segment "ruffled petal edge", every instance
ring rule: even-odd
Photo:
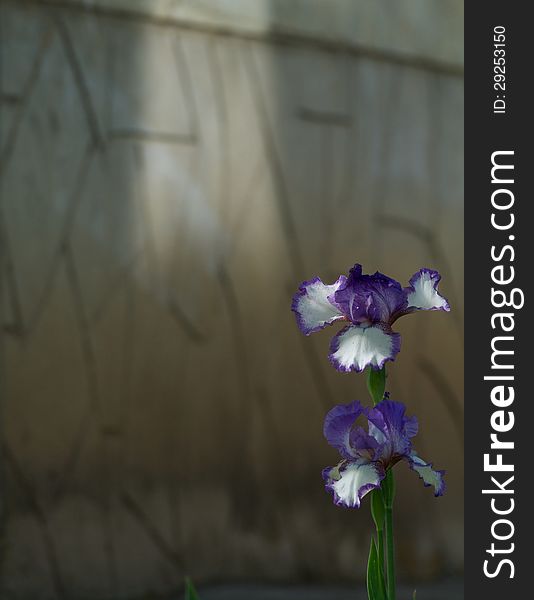
[[[432,463],[428,463],[421,458],[416,453],[412,453],[407,459],[411,469],[415,471],[423,482],[424,486],[427,487],[434,486],[434,495],[437,497],[443,495],[446,489],[446,486],[444,478],[445,472],[444,470],[434,470]]]
[[[329,358],[332,365],[341,372],[348,372],[352,371],[361,372],[368,366],[376,370],[381,369],[386,361],[393,361],[400,350],[401,339],[400,335],[378,324],[367,327],[355,325],[349,325],[345,327],[334,336],[331,343]]]
[[[346,319],[338,307],[333,304],[329,298],[340,286],[344,284],[346,280],[346,276],[340,276],[334,284],[330,285],[324,284],[320,278],[316,277],[308,281],[304,281],[299,287],[292,300],[291,309],[295,314],[298,326],[305,335],[309,335],[329,325],[338,320]]]
[[[450,308],[448,300],[438,292],[437,287],[441,279],[439,272],[431,269],[423,268],[414,274],[409,281],[409,285],[405,290],[408,301],[408,307],[405,312],[411,312],[417,310],[437,310],[449,312]]]
[[[381,483],[385,476],[385,472],[380,464],[375,462],[359,461],[349,462],[341,466],[327,468],[323,470],[323,477],[326,489],[333,495],[334,503],[338,506],[342,506],[348,508],[359,508],[365,495],[371,491],[380,487]]]

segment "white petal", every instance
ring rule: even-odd
[[[450,309],[448,302],[445,298],[438,293],[437,286],[441,278],[438,272],[428,269],[422,269],[410,279],[410,286],[407,290],[408,308],[423,310],[438,310],[449,311]]]
[[[431,463],[427,463],[416,454],[412,453],[408,458],[411,467],[419,476],[422,479],[425,486],[433,486],[435,490],[435,496],[441,496],[445,490],[444,471],[438,471],[433,469]]]
[[[359,507],[361,499],[371,490],[380,486],[380,483],[384,476],[376,463],[352,463],[340,472],[340,478],[332,483],[332,489],[336,503],[349,507]]]
[[[366,328],[354,325],[350,325],[340,331],[332,340],[330,359],[335,368],[341,371],[355,371],[360,372],[368,366],[381,368],[385,361],[394,359],[400,348],[400,334],[387,332],[377,325]]]
[[[303,283],[293,298],[292,309],[296,314],[298,324],[303,333],[307,335],[322,328],[331,323],[344,317],[340,310],[330,302],[328,298],[347,280],[343,275],[333,285],[326,285],[318,278]]]

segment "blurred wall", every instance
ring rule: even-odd
[[[448,471],[448,495],[436,501],[409,470],[399,466],[397,527],[401,578],[419,580],[462,570],[463,449],[462,444],[463,156],[462,4],[459,0],[394,2],[215,0],[201,2],[108,0],[41,2],[0,0],[1,104],[1,312],[2,520],[1,587],[6,598],[127,598],[179,588],[186,572],[199,580],[350,580],[363,577],[371,525],[368,513],[335,508],[322,486],[321,469],[338,458],[322,438],[322,418],[332,404],[366,397],[364,377],[335,373],[326,359],[332,329],[307,339],[299,334],[290,309],[291,297],[300,282],[317,274],[330,282],[358,260],[370,272],[378,268],[404,283],[421,265],[440,269],[453,313],[416,314],[398,322],[404,349],[389,370],[392,397],[405,401],[422,422],[416,445],[422,455]]]

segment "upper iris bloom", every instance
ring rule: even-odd
[[[399,317],[418,310],[450,310],[448,301],[438,293],[437,286],[441,278],[439,272],[428,269],[421,269],[411,277],[408,287],[404,288],[396,281],[378,272],[373,275],[363,275],[361,265],[357,264],[351,269],[348,277],[342,276],[332,285],[326,285],[318,277],[302,283],[292,301],[292,309],[296,314],[298,326],[304,334],[308,335],[338,321],[349,321],[348,325],[336,334],[332,340],[329,357],[335,368],[341,371],[363,371],[368,365],[375,369],[381,369],[386,361],[393,360],[400,349],[400,335],[392,331],[391,326]]]
[[[335,504],[352,508],[359,508],[362,498],[374,488],[379,488],[387,470],[401,460],[405,459],[423,481],[425,486],[434,486],[436,496],[440,496],[445,492],[444,471],[435,471],[431,465],[420,458],[412,448],[411,440],[418,432],[418,423],[416,417],[405,417],[405,406],[401,403],[385,399],[372,408],[365,408],[358,402],[336,406],[326,415],[324,425],[324,434],[329,444],[339,451],[343,459],[336,467],[326,468],[323,472],[327,490],[333,494]],[[356,425],[356,421],[362,414],[366,416],[369,422],[368,432]]]

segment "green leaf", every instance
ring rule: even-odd
[[[185,582],[185,600],[199,600],[199,597],[193,584],[189,577],[186,577]]]
[[[368,600],[377,600],[376,582],[375,573],[376,565],[378,561],[377,558],[377,553],[375,541],[372,536],[371,541],[370,551],[369,553],[367,571],[367,584]]]
[[[416,590],[414,590],[412,600],[416,600]]]
[[[368,390],[372,398],[374,406],[375,405],[382,401],[384,397],[386,382],[386,371],[385,367],[377,371],[370,367],[368,368],[367,383]]]
[[[383,530],[384,526],[385,516],[385,508],[383,494],[381,489],[376,489],[371,492],[371,511],[374,522],[377,530]]]
[[[367,570],[367,582],[368,596],[369,600],[387,600],[384,578],[383,575],[378,558],[378,553],[376,543],[374,537],[372,537]]]

